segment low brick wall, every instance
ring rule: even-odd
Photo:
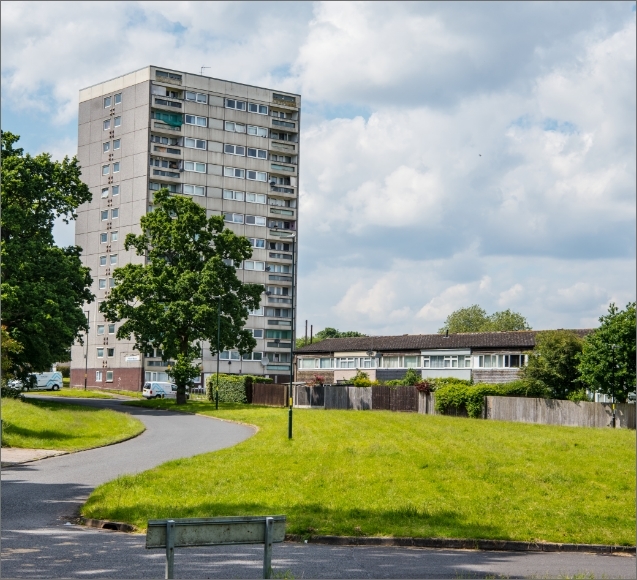
[[[93,389],[112,389],[136,391],[140,391],[143,386],[142,373],[144,369],[138,368],[89,368],[87,374],[87,387]],[[74,369],[72,368],[70,372],[70,386],[78,388],[84,388],[84,369]],[[106,382],[106,371],[113,371],[113,381]],[[96,371],[102,371],[103,380],[99,382],[95,380]]]

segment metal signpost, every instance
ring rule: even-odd
[[[166,548],[166,558],[165,579],[174,579],[174,550],[178,547],[187,547],[221,545],[264,544],[263,578],[271,578],[272,544],[283,542],[285,537],[286,515],[276,516],[249,516],[210,518],[192,518],[153,520],[148,521],[146,540],[146,549]]]

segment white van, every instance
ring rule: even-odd
[[[160,382],[155,381],[151,382],[147,382],[144,384],[142,393],[144,398],[150,399],[155,398],[176,398],[177,386],[178,385],[167,382]]]
[[[22,390],[30,390],[43,389],[55,391],[59,390],[63,384],[63,380],[61,372],[53,372],[37,373],[29,375],[27,383],[22,386]]]

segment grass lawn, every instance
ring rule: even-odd
[[[100,410],[78,405],[29,399],[23,402],[15,399],[2,399],[2,416],[3,422],[2,445],[8,447],[64,450],[75,451],[101,446],[127,439],[144,431],[143,423],[127,414],[108,410]]]
[[[231,515],[287,514],[288,533],[349,535],[477,538],[635,545],[635,431],[575,428],[420,415],[412,413],[294,410],[294,440],[287,440],[287,409],[224,404],[217,413],[210,403],[190,402],[182,409],[259,426],[259,433],[233,448],[166,463],[136,476],[124,476],[97,488],[82,509],[83,516],[129,522],[143,529],[148,519],[171,517],[207,517]],[[130,404],[175,409],[174,401],[160,400]]]
[[[89,398],[112,399],[112,395],[95,390],[87,390],[79,389],[63,388],[58,391],[35,390],[30,393],[41,396],[46,396],[78,398]]]

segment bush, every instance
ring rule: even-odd
[[[0,398],[10,398],[15,399],[24,400],[24,396],[22,394],[20,390],[11,388],[3,385],[0,389]]]
[[[572,392],[568,394],[567,399],[574,402],[591,402],[592,399],[585,388],[583,388],[576,391],[572,391]]]
[[[273,379],[258,376],[246,375],[230,375],[219,373],[219,401],[229,403],[247,403],[247,391],[254,382],[267,383],[272,383]],[[207,378],[206,383],[207,395],[209,400],[214,401],[217,382],[217,374],[212,374]]]
[[[548,398],[549,394],[547,389],[534,383],[530,384],[521,380],[517,380],[510,383],[496,384],[481,383],[476,385],[468,385],[466,381],[448,382],[436,389],[436,410],[444,414],[451,408],[466,409],[468,416],[475,418],[482,416],[485,396],[541,397]]]
[[[356,374],[351,381],[351,384],[358,387],[369,387],[372,385],[372,381],[370,379],[368,374],[360,370],[358,370]]]

